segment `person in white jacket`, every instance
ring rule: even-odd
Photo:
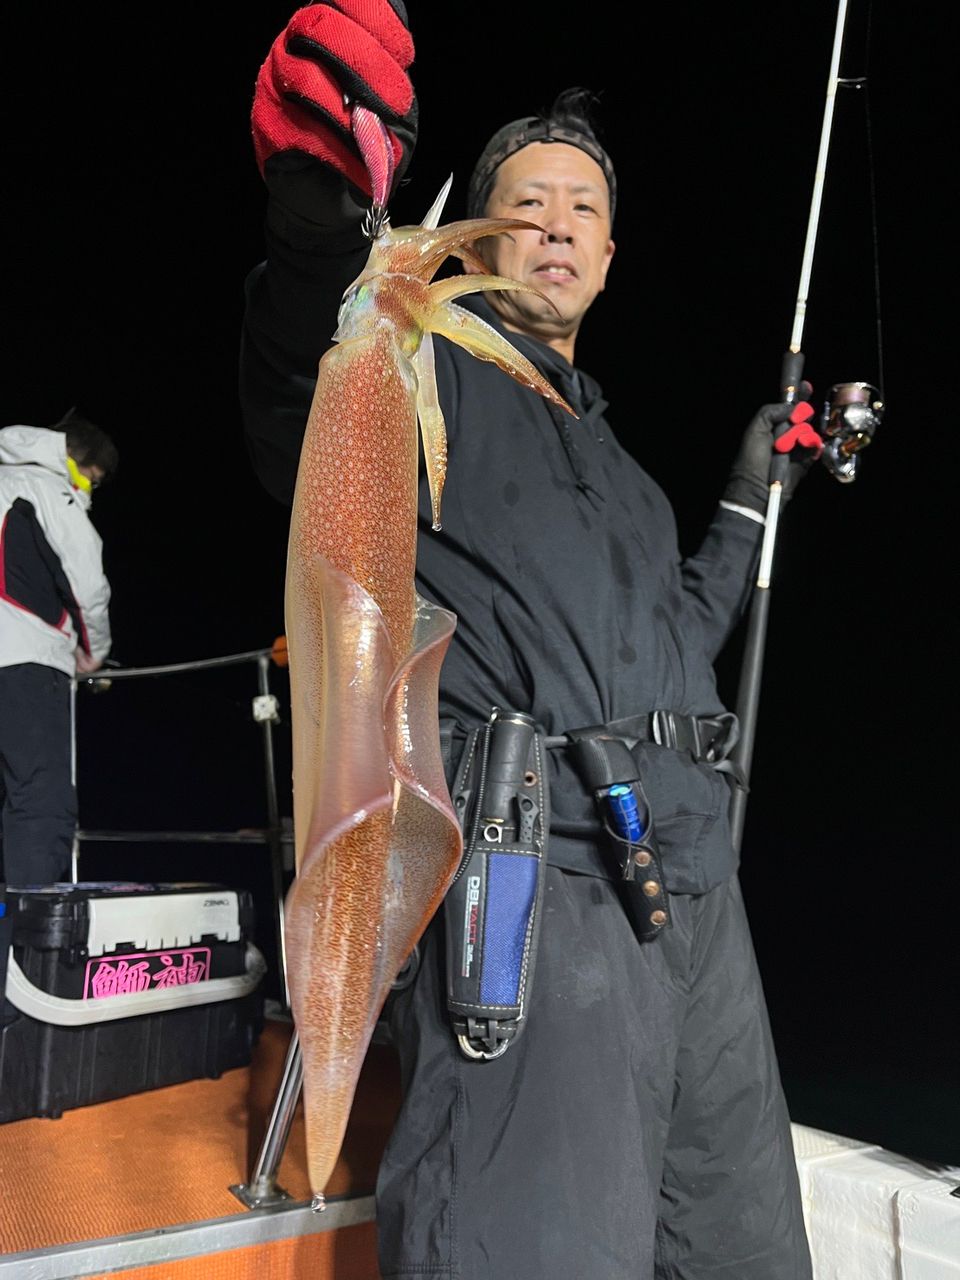
[[[76,820],[76,802],[70,767],[69,685],[73,674],[95,672],[110,651],[109,585],[102,568],[102,542],[88,515],[93,490],[116,470],[119,455],[110,437],[94,423],[72,414],[53,428],[13,425],[0,429],[0,789],[3,879],[10,886],[51,883],[64,878],[69,865]],[[0,997],[3,993],[11,921],[0,915]]]

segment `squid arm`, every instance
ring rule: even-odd
[[[573,416],[577,416],[564,399],[528,360],[492,326],[472,313],[448,302],[433,320],[432,330],[467,350],[480,359],[493,362],[514,378]]]
[[[422,339],[420,347],[412,361],[418,380],[416,408],[423,446],[425,465],[431,498],[433,528],[438,531],[441,527],[440,516],[442,492],[446,474],[447,448],[445,423],[439,401],[436,380],[434,347],[432,333],[425,333]]]
[[[533,287],[505,278],[487,274],[479,278],[472,276],[457,276],[430,285],[430,300],[434,309],[429,319],[430,331],[425,333],[413,362],[418,378],[417,409],[423,443],[425,465],[431,496],[433,528],[439,531],[441,499],[446,470],[447,454],[445,425],[438,399],[432,334],[437,332],[479,357],[493,362],[532,389],[572,413],[565,401],[535,367],[490,325],[463,309],[452,305],[452,299],[468,293],[484,290],[511,290],[532,294],[553,305],[550,299]]]
[[[469,247],[463,247],[452,251],[452,256],[462,261],[466,265],[470,265],[479,275],[491,275],[492,272],[480,255]]]

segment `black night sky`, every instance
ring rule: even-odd
[[[835,381],[882,381],[889,410],[855,486],[839,486],[819,466],[792,503],[782,528],[742,876],[794,1119],[935,1161],[960,1162],[956,1033],[956,945],[955,558],[954,336],[956,167],[950,33],[903,4],[877,6],[867,54],[868,0],[853,0],[841,74],[869,77],[869,89],[840,91],[804,345],[816,403]],[[235,386],[244,276],[262,255],[263,194],[246,123],[257,69],[291,9],[266,2],[250,9],[212,7],[5,6],[2,22],[4,123],[2,423],[50,424],[74,404],[112,433],[121,450],[121,475],[94,502],[113,591],[114,657],[125,666],[166,663],[262,648],[281,632],[285,513],[260,490],[245,455]],[[526,5],[494,11],[411,0],[421,125],[419,150],[392,213],[395,224],[420,220],[450,170],[456,180],[447,216],[460,216],[470,166],[494,126],[548,104],[559,88],[578,83],[602,92],[604,132],[620,181],[616,256],[607,290],[578,340],[578,362],[602,382],[616,432],[672,497],[685,550],[696,549],[744,427],[757,405],[777,398],[780,361],[792,324],[836,14],[827,1],[649,9]],[[123,686],[80,698],[80,803],[85,828],[233,828],[265,821],[259,731],[250,718],[253,668]],[[116,845],[88,849],[85,878],[210,879],[251,887],[269,916],[266,856],[249,848]],[[878,364],[867,110],[874,153],[885,367]],[[724,697],[735,700],[742,628],[719,664]]]

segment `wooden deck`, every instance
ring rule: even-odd
[[[310,1213],[302,1117],[298,1109],[277,1182],[293,1199],[278,1209],[248,1211],[228,1188],[249,1178],[280,1080],[291,1024],[268,1020],[250,1067],[225,1073],[219,1080],[198,1080],[68,1112],[56,1120],[34,1118],[0,1126],[0,1163],[5,1191],[0,1223],[0,1280],[72,1280],[76,1277],[117,1276],[137,1280],[378,1280],[372,1200],[378,1164],[399,1104],[398,1070],[392,1049],[372,1045],[361,1079],[341,1158],[328,1191],[329,1208],[322,1214]]]

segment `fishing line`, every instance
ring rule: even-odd
[[[877,183],[872,111],[870,95],[870,62],[873,28],[873,0],[869,0],[863,44],[863,74],[856,77],[842,77],[838,79],[838,86],[863,92],[865,144],[867,167],[872,253],[872,280],[874,301],[876,338],[877,384],[886,393],[883,350]]]
[[[869,89],[869,66],[872,36],[873,0],[869,0],[864,55],[864,83],[865,125],[873,255],[873,274],[876,328],[878,385],[887,393],[884,370],[883,355],[880,272],[879,258],[878,205],[876,190],[876,173],[871,105]]]

